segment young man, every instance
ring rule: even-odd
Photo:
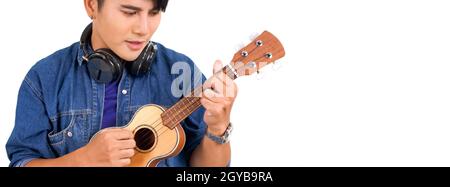
[[[28,73],[19,90],[15,126],[6,146],[11,166],[127,166],[135,152],[136,143],[132,132],[119,128],[104,129],[108,127],[119,127],[125,125],[130,121],[137,109],[146,104],[155,104],[169,108],[181,98],[171,93],[171,86],[177,75],[171,74],[171,69],[175,62],[186,62],[194,73],[196,67],[188,57],[167,48],[160,44],[155,44],[153,57],[140,61],[150,64],[136,73],[130,66],[141,59],[142,54],[147,54],[152,36],[158,28],[162,13],[166,8],[168,0],[83,0],[88,15],[92,20],[92,28],[83,33],[85,39],[55,53],[37,63]],[[181,123],[186,135],[186,143],[182,151],[176,156],[161,161],[158,166],[228,166],[230,159],[230,143],[216,140],[230,130],[230,113],[236,94],[237,86],[225,76],[224,80],[215,79],[203,87],[207,89],[200,99],[203,107],[192,114]],[[102,68],[94,70],[92,66],[97,63],[96,58],[109,60],[117,58],[124,67],[115,67],[120,65],[112,65],[120,74],[105,75]],[[218,61],[214,66],[214,72],[220,71],[222,64]],[[223,90],[233,90],[233,95],[224,97]],[[97,51],[99,55],[92,55]]]

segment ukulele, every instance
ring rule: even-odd
[[[110,127],[113,128],[123,128],[132,132],[136,143],[135,154],[132,158],[129,166],[134,167],[155,167],[162,160],[169,157],[175,156],[180,153],[184,146],[186,138],[184,131],[180,123],[196,110],[201,107],[200,101],[201,97],[195,97],[193,93],[201,93],[203,89],[200,85],[191,92],[191,96],[183,98],[167,110],[160,106],[151,104],[143,106],[137,110],[132,119],[126,126],[120,127]],[[270,32],[264,31],[263,33],[234,55],[231,63],[227,65],[220,71],[214,74],[217,75],[222,72],[233,80],[241,76],[250,75],[258,71],[263,67],[285,56],[284,48],[279,40]],[[97,132],[91,140],[98,134]]]

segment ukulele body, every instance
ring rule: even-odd
[[[135,154],[131,159],[130,167],[156,167],[159,162],[165,158],[178,155],[184,147],[185,141],[185,134],[183,128],[179,125],[175,126],[175,128],[171,129],[163,125],[161,115],[165,110],[161,107],[157,105],[145,105],[138,109],[131,121],[126,126],[120,127],[111,127],[114,128],[121,128],[129,130],[134,134],[134,138],[136,142]]]

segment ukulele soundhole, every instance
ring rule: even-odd
[[[136,147],[138,151],[143,152],[148,152],[152,150],[155,147],[156,139],[154,131],[150,128],[145,126],[140,128],[135,132],[134,138],[136,143]]]

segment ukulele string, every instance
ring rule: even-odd
[[[157,139],[168,131],[174,129],[167,128],[161,132],[161,129],[164,129],[164,123],[160,117],[159,119],[152,123],[151,127],[152,126],[156,123],[158,123],[155,127],[156,131]],[[153,132],[145,132],[142,136],[145,138],[142,140],[143,139],[139,140],[148,143],[145,145],[149,146],[150,141],[147,141],[152,137],[147,135]],[[198,105],[199,100],[196,101],[187,105],[183,106],[182,110],[178,110],[177,115],[179,115],[184,110],[196,104]],[[230,72],[234,75],[235,75],[231,68],[226,68],[224,73],[228,75],[228,77]],[[237,72],[241,72],[239,71],[244,68],[244,71],[246,67],[244,66],[237,68]],[[161,128],[157,129],[157,127],[161,126],[162,124],[163,125]],[[261,57],[259,58],[265,58],[263,57],[265,56]],[[194,107],[199,107],[197,106],[196,106]]]
[[[162,120],[162,118],[160,118],[151,124],[152,127],[155,123],[159,123],[155,126],[156,132],[157,138],[158,138],[164,134],[169,130],[171,130],[173,129],[167,128],[162,132],[160,134],[161,129],[164,129],[164,126],[166,126]],[[201,100],[197,100],[192,103],[190,101],[188,105],[183,106],[183,110],[190,107],[193,106],[196,108],[200,106],[202,104],[198,103]],[[234,77],[235,76],[236,76],[232,69],[233,67],[229,68],[226,68],[224,73],[229,76],[230,71]],[[237,68],[235,66],[236,72],[240,72],[241,69],[245,69],[242,71],[245,71],[246,66],[245,66]],[[148,141],[148,139],[152,137],[148,136],[148,133],[152,133],[153,132],[144,133],[147,134],[142,136],[147,137],[149,137],[143,140],[144,142]],[[242,62],[241,60],[247,56],[241,56],[237,62]],[[255,49],[256,51],[258,47],[251,50],[250,53],[254,53]],[[267,58],[264,54],[263,56],[257,59],[258,60],[262,58]],[[179,110],[176,115],[179,115],[181,112],[182,114],[182,110]],[[157,127],[161,126],[162,124],[163,125],[161,128],[157,129]],[[270,39],[269,42],[273,40],[274,39]],[[194,106],[194,105],[198,105],[199,106]],[[213,78],[215,76],[214,74]]]
[[[158,138],[164,134],[169,130],[171,130],[173,129],[167,128],[162,132],[160,134],[161,129],[162,129],[166,128],[163,126],[165,126],[161,118],[158,119],[149,126],[152,126],[158,123],[154,128],[156,129],[156,133],[157,137]],[[197,100],[191,103],[190,101],[188,105],[184,105],[180,111],[179,109],[176,115],[178,115],[187,108],[194,106],[194,108],[197,108],[202,105],[201,104],[199,99],[195,99]],[[145,131],[140,137],[144,137],[144,139],[139,139],[140,142],[145,142],[149,143],[145,145],[149,146],[150,141],[151,137],[152,136],[148,136],[152,133],[151,131],[149,132]],[[226,68],[224,73],[229,76],[229,75],[231,72],[233,76],[236,76],[232,70],[231,68]],[[217,75],[212,76],[215,77],[223,81],[220,77],[217,77]],[[160,126],[163,125],[162,127],[158,129],[159,125]],[[196,90],[195,88],[194,91]]]
[[[177,110],[179,111],[175,114],[171,114],[174,116],[179,116],[180,114],[181,113],[188,108],[197,108],[201,106],[200,99],[196,98],[194,102],[189,102],[189,104],[181,106],[183,107]],[[156,130],[157,137],[159,137],[164,134],[169,130],[173,130],[169,128],[167,128],[162,132],[161,133],[161,129],[164,129],[165,127],[164,123],[160,117],[159,119],[152,123],[150,126],[152,126],[156,123],[159,123],[154,127]],[[151,140],[151,136],[148,135],[152,133],[153,132],[145,132],[140,136],[146,138],[144,139],[139,139],[140,142],[141,141],[147,142],[150,138]],[[227,69],[226,73],[227,73],[229,77],[229,74],[231,72],[233,71]],[[158,129],[159,125],[160,126],[163,125],[162,127]],[[223,81],[222,79],[218,77],[218,79]],[[198,88],[193,91],[195,92]],[[170,118],[168,119],[172,119],[174,118]],[[174,120],[170,120],[168,121],[172,121]],[[181,120],[176,120],[179,121]]]

